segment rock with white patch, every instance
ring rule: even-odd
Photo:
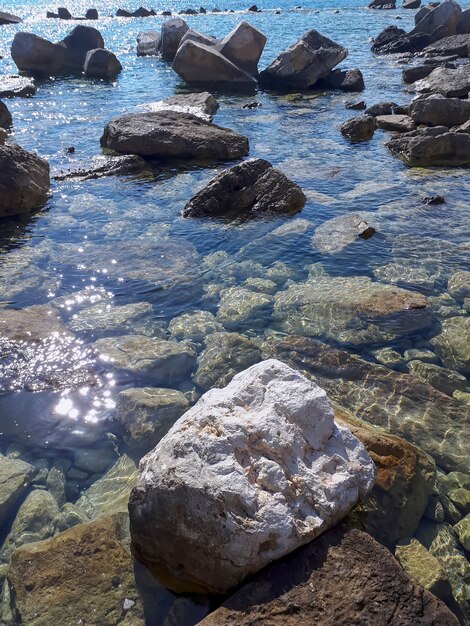
[[[132,492],[129,505],[132,540],[137,555],[167,587],[180,591],[198,591],[225,592],[272,561],[307,543],[338,522],[373,487],[375,467],[362,444],[348,430],[335,424],[332,409],[324,390],[278,360],[268,360],[239,373],[226,388],[207,392],[195,406],[182,416],[152,452],[141,461],[138,485]]]

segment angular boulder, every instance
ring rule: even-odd
[[[445,0],[423,16],[423,17],[416,25],[410,34],[425,33],[432,35],[439,29],[439,34],[438,39],[455,34],[457,31],[457,27],[462,11],[459,5],[453,0]]]
[[[448,166],[453,167],[463,166],[470,163],[470,134],[450,132],[444,127],[434,127],[425,129],[419,129],[399,136],[390,140],[386,145],[392,154],[410,167]]]
[[[301,625],[346,626],[358,624],[405,626],[458,626],[459,622],[445,604],[414,581],[399,565],[387,549],[382,546],[366,533],[359,530],[337,527],[329,531],[297,552],[270,566],[229,598],[215,611],[200,622],[199,626],[297,626]]]
[[[407,34],[403,29],[400,29],[395,26],[389,26],[382,31],[374,40],[371,48],[372,52],[379,54],[387,54],[413,52],[418,52],[422,50],[431,43],[431,36],[426,33]]]
[[[11,48],[12,57],[19,70],[47,76],[81,72],[83,68],[86,56],[89,51],[99,48],[104,48],[104,41],[99,31],[94,28],[80,25],[75,27],[68,36],[58,43],[51,42],[31,33],[21,32],[15,35]]]
[[[129,500],[132,540],[135,553],[161,581],[174,590],[225,592],[272,561],[285,555],[319,535],[340,520],[359,499],[366,496],[374,483],[375,467],[363,446],[348,429],[335,425],[332,408],[323,390],[281,362],[269,360],[252,367],[236,376],[226,388],[207,392],[193,408],[183,415],[152,452],[141,461],[139,481]],[[167,519],[175,519],[175,524],[168,524]]]
[[[32,211],[41,207],[47,199],[50,186],[50,179],[49,164],[45,160],[15,144],[0,145],[0,217],[8,217]]]
[[[242,216],[256,217],[265,213],[284,214],[293,214],[301,210],[305,204],[306,198],[300,187],[291,181],[279,170],[273,168],[271,164],[263,159],[250,159],[220,173],[189,201],[183,210],[183,217],[216,217],[227,216],[238,217]]]
[[[123,154],[134,154],[159,158],[233,159],[248,155],[248,139],[228,129],[220,127],[204,121],[191,114],[168,111],[129,114],[116,118],[108,123],[100,140],[102,146]]]
[[[346,121],[340,128],[342,135],[353,141],[363,141],[370,140],[374,134],[376,126],[376,121],[374,117],[369,115],[361,115]]]
[[[457,33],[466,34],[470,33],[470,9],[464,9],[461,14],[457,26]]]
[[[172,65],[173,70],[189,85],[218,85],[224,87],[233,87],[254,88],[256,84],[255,78],[238,67],[216,50],[215,46],[209,46],[187,39],[178,49]]]
[[[116,77],[122,70],[122,65],[114,54],[108,50],[99,48],[98,49],[90,50],[86,56],[83,68],[86,76],[107,79]]]
[[[172,62],[180,45],[181,40],[189,28],[185,21],[180,18],[173,18],[164,22],[161,29],[160,48],[161,55],[164,61]]]
[[[156,31],[150,30],[148,31],[142,31],[138,33],[137,38],[137,56],[156,56],[159,54],[160,36]]]
[[[462,124],[470,119],[470,101],[457,98],[446,98],[440,95],[435,95],[430,97],[418,99],[411,103],[410,114],[413,120],[417,124],[425,124],[429,126],[447,126],[449,127]]]
[[[192,29],[189,29],[182,38],[179,45],[183,45],[184,42],[188,40],[197,42],[205,45],[210,46],[214,45],[217,41],[214,37],[209,36],[199,32]]]
[[[7,129],[12,125],[12,116],[7,106],[1,101],[0,102],[0,128]]]
[[[257,76],[258,72],[258,63],[266,43],[266,36],[260,31],[245,21],[241,21],[233,30],[216,45],[218,51],[236,66],[251,75]]]
[[[259,81],[262,86],[266,87],[284,89],[306,89],[316,84],[320,79],[325,78],[334,67],[348,56],[347,49],[325,37],[315,30],[311,30],[303,35],[299,40],[276,58],[259,76]]]

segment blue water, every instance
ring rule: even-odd
[[[371,141],[351,146],[338,131],[341,123],[355,114],[344,107],[346,100],[363,99],[370,105],[382,101],[409,102],[411,98],[400,79],[403,67],[396,59],[376,57],[370,51],[370,38],[392,23],[406,29],[413,27],[413,10],[369,11],[360,0],[306,2],[278,2],[267,0],[257,5],[264,11],[255,15],[245,11],[249,3],[239,0],[206,6],[236,11],[183,17],[192,28],[220,38],[244,18],[266,34],[268,39],[260,64],[261,69],[311,27],[349,48],[349,55],[340,67],[362,69],[367,89],[362,94],[312,92],[290,96],[261,92],[253,96],[216,93],[221,108],[213,121],[250,137],[250,156],[268,159],[302,187],[309,199],[300,215],[315,227],[335,216],[358,211],[372,212],[379,226],[379,234],[367,241],[361,240],[335,255],[320,254],[310,245],[311,231],[293,245],[265,246],[262,237],[291,218],[277,218],[232,224],[218,221],[184,220],[179,214],[191,195],[228,164],[184,165],[161,164],[154,181],[111,178],[81,182],[53,182],[50,199],[44,209],[27,220],[1,223],[0,232],[0,272],[10,258],[22,258],[26,264],[18,276],[26,278],[37,272],[41,277],[33,285],[5,299],[10,307],[22,307],[49,302],[87,288],[94,293],[107,292],[116,304],[145,301],[152,304],[156,323],[165,328],[171,319],[184,311],[208,308],[214,313],[217,307],[205,296],[206,277],[200,266],[190,269],[174,286],[165,289],[148,278],[127,277],[133,267],[158,267],[161,257],[161,239],[193,247],[201,257],[224,250],[232,260],[257,261],[267,269],[277,260],[289,265],[294,281],[306,278],[311,263],[321,262],[331,275],[373,275],[373,270],[391,260],[393,240],[399,235],[428,236],[460,244],[470,240],[470,184],[467,170],[410,170],[389,154],[384,144],[390,135],[378,130]],[[126,19],[112,17],[119,5],[131,11],[143,3],[133,0],[120,5],[110,1],[98,2],[60,2],[76,16],[95,5],[100,15],[99,22],[89,22],[103,34],[106,47],[116,53],[124,69],[113,83],[76,77],[36,81],[39,89],[33,98],[8,100],[14,123],[10,139],[48,159],[53,172],[85,165],[100,153],[99,139],[107,120],[125,112],[142,110],[138,107],[187,90],[171,67],[158,58],[138,58],[135,53],[136,35],[142,30],[159,29],[165,18]],[[1,414],[21,416],[22,424],[45,421],[41,436],[30,444],[36,456],[70,452],[70,425],[51,426],[46,415],[57,399],[46,393],[22,392],[2,395]],[[0,26],[0,76],[17,71],[8,51],[15,33],[23,29],[57,42],[70,31],[74,23],[46,19],[45,12],[57,8],[42,0],[1,2],[0,7],[25,18],[19,26]],[[106,434],[93,435],[96,423],[112,419],[115,394],[133,381],[111,380],[102,364],[97,367],[102,386],[72,401],[87,416],[93,408],[96,419],[81,424],[82,445]],[[470,267],[469,259],[458,255],[444,259],[444,273],[432,288],[419,288],[425,295],[440,296],[453,269]],[[185,0],[159,3],[156,9],[176,12],[189,6]],[[429,337],[418,335],[398,341],[399,348],[423,345]],[[419,198],[439,194],[446,197],[445,205],[426,207]],[[242,329],[249,337],[260,333],[259,319]],[[244,245],[259,239],[261,245],[246,256],[239,252]],[[4,427],[0,448],[5,449],[15,436]],[[75,302],[62,310],[65,321],[78,309]],[[252,110],[242,110],[242,105],[255,99],[263,106]],[[346,347],[371,357],[371,347]],[[70,498],[76,497],[82,485],[70,485]],[[84,334],[85,347],[97,337]],[[137,262],[132,249],[145,250]],[[432,251],[421,260],[431,265]],[[75,154],[66,154],[66,147],[74,145]],[[181,388],[192,387],[189,379]]]

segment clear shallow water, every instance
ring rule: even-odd
[[[340,134],[339,125],[355,113],[344,108],[345,100],[363,99],[370,104],[391,100],[402,104],[411,100],[401,84],[401,65],[389,58],[375,57],[370,51],[370,38],[390,24],[411,28],[413,11],[367,11],[359,1],[336,3],[332,1],[302,4],[307,8],[293,11],[296,2],[262,2],[262,14],[240,13],[249,3],[233,1],[225,6],[238,12],[183,17],[191,27],[213,36],[223,36],[243,17],[268,35],[268,41],[260,63],[260,69],[311,27],[348,47],[349,56],[341,67],[360,67],[367,89],[359,95],[336,92],[286,95],[258,92],[255,98],[263,107],[252,110],[241,109],[252,97],[216,93],[221,107],[213,121],[250,137],[250,156],[266,158],[302,186],[309,200],[299,217],[310,222],[305,233],[275,243],[263,237],[293,218],[277,218],[239,223],[181,219],[180,212],[191,196],[227,164],[186,165],[166,164],[157,169],[155,180],[112,178],[82,182],[52,182],[52,195],[44,210],[25,221],[2,223],[0,233],[0,297],[13,308],[56,302],[65,321],[93,302],[121,304],[149,302],[153,312],[142,334],[167,333],[168,322],[183,312],[203,309],[217,313],[217,297],[210,295],[209,285],[241,285],[250,273],[239,268],[232,279],[232,264],[247,260],[254,276],[266,273],[277,261],[286,264],[292,281],[305,281],[311,264],[320,263],[331,276],[374,276],[374,270],[398,259],[411,268],[418,261],[436,274],[436,279],[412,288],[434,298],[443,294],[452,271],[470,267],[468,249],[457,245],[469,243],[470,193],[468,170],[410,170],[391,157],[384,145],[389,135],[378,130],[371,142],[351,146]],[[136,58],[135,39],[138,31],[159,28],[164,18],[128,19],[110,17],[120,5],[107,1],[99,5],[100,21],[89,23],[100,30],[109,49],[116,53],[125,69],[114,83],[73,78],[38,81],[38,93],[31,99],[15,99],[7,102],[15,121],[10,139],[48,159],[54,172],[82,166],[100,153],[99,140],[106,122],[120,113],[139,110],[139,106],[186,90],[169,66],[157,58]],[[111,434],[117,392],[142,380],[116,374],[91,351],[90,343],[106,334],[125,334],[136,330],[126,327],[100,332],[78,332],[80,358],[93,363],[93,383],[77,391],[7,392],[13,375],[4,366],[0,412],[1,419],[0,450],[19,440],[36,457],[73,456],[77,447],[93,445],[121,453],[127,449],[120,437]],[[16,73],[8,52],[15,32],[25,29],[54,41],[62,39],[75,24],[45,18],[46,10],[56,9],[47,2],[13,2],[4,8],[25,17],[24,24],[0,28],[0,74]],[[366,241],[358,240],[336,254],[322,254],[311,245],[312,230],[329,219],[351,212],[364,212],[379,234]],[[391,342],[359,346],[346,343],[344,347],[373,359],[372,351],[389,343],[401,351],[411,347],[429,347],[428,339],[438,333],[439,315],[425,333],[405,331]],[[230,328],[253,338],[283,325],[262,314]],[[438,258],[433,250],[396,242],[405,235],[450,241],[454,249]],[[92,471],[82,478],[67,481],[71,501],[102,472]],[[215,272],[203,258],[217,251],[229,255]],[[161,386],[176,386],[193,398],[194,382],[188,378],[175,385],[169,380]],[[446,197],[445,205],[427,207],[420,197],[439,194]],[[74,15],[84,14],[93,2],[65,2]],[[70,357],[61,340],[51,359],[54,364]],[[157,10],[181,10],[189,6],[184,1],[158,5]],[[32,386],[38,371],[24,373],[20,364],[17,370]],[[133,0],[121,6],[135,10],[142,3]],[[64,152],[69,145],[76,147],[73,156]]]

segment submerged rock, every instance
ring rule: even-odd
[[[0,218],[26,213],[41,208],[48,198],[50,185],[49,165],[47,161],[15,144],[0,145]]]
[[[0,562],[8,562],[13,551],[22,545],[42,540],[52,536],[54,532],[54,520],[59,511],[59,507],[56,500],[48,491],[36,489],[29,494],[19,509],[10,531],[3,544],[0,554]]]
[[[199,217],[203,216],[218,217],[222,216],[239,217],[256,217],[261,214],[270,213],[295,213],[301,210],[305,204],[306,198],[300,187],[288,179],[280,170],[273,168],[271,164],[263,159],[250,159],[222,172],[209,182],[207,186],[195,195],[184,208],[182,217]]]
[[[386,145],[392,154],[410,167],[450,166],[455,167],[470,164],[470,135],[463,133],[448,132],[447,127],[434,127],[432,128],[422,128],[399,136],[390,140]]]
[[[337,626],[348,626],[352,624],[368,624],[402,626],[458,626],[458,620],[441,601],[417,584],[398,564],[388,550],[379,544],[367,534],[355,529],[337,527],[329,531],[297,552],[271,565],[223,603],[221,607],[200,622],[200,626],[270,626],[281,623],[285,626],[297,626],[301,624],[329,624]]]
[[[428,300],[419,293],[376,282],[365,276],[345,277],[315,276],[302,283],[293,283],[285,290],[275,294],[274,317],[285,332],[314,336],[328,337],[334,341],[359,345],[393,340],[411,332],[428,327],[432,321],[432,315],[428,308]]]
[[[108,123],[101,138],[101,146],[125,154],[135,154],[160,158],[223,159],[233,159],[248,155],[248,139],[228,129],[213,125],[190,114],[168,111],[129,114],[116,118]]]
[[[73,332],[89,332],[103,334],[112,334],[118,332],[128,331],[140,334],[148,334],[152,331],[153,308],[151,304],[146,302],[140,302],[118,306],[105,303],[100,303],[88,308],[83,309],[73,315],[67,325]],[[148,333],[144,332],[148,327]]]
[[[448,602],[452,595],[452,589],[447,575],[442,565],[417,539],[412,539],[399,545],[395,548],[395,555],[398,560],[407,573],[422,586],[436,596],[443,600]]]
[[[448,281],[447,288],[450,295],[460,302],[464,302],[466,298],[470,298],[470,271],[457,271],[451,275]]]
[[[347,49],[325,37],[315,30],[311,30],[304,34],[298,41],[283,52],[264,70],[259,75],[260,84],[264,87],[287,89],[306,89],[316,84],[320,79],[325,78],[336,65],[346,58],[348,53]]]
[[[268,563],[288,553],[322,533],[345,515],[359,498],[365,497],[373,484],[375,468],[361,443],[346,428],[335,426],[332,410],[324,391],[284,364],[273,359],[254,366],[236,376],[225,389],[209,391],[181,418],[152,452],[141,461],[139,481],[131,496],[129,506],[133,546],[138,555],[167,586],[180,591],[208,590],[220,593],[233,587]],[[164,518],[179,518],[178,525],[168,525]]]
[[[124,454],[115,463],[106,473],[104,476],[92,484],[80,497],[76,503],[76,507],[85,514],[88,518],[95,519],[123,511],[127,511],[127,504],[130,493],[136,483],[138,473],[136,465],[134,461]]]
[[[440,391],[451,396],[455,390],[466,391],[467,383],[466,377],[453,370],[441,367],[435,364],[427,363],[417,360],[413,360],[408,363],[408,368],[412,374],[416,376],[421,380],[428,383]]]
[[[311,240],[312,245],[315,249],[324,254],[334,254],[341,251],[359,239],[368,239],[373,236],[376,231],[374,227],[369,225],[360,214],[347,214],[335,217],[328,220],[316,228],[313,236]]]
[[[217,319],[228,329],[238,329],[244,325],[248,325],[251,329],[255,326],[265,326],[267,322],[274,301],[272,296],[250,290],[243,287],[232,287],[221,292],[221,296],[217,314]]]
[[[213,387],[224,387],[230,382],[234,375],[240,372],[261,360],[261,354],[259,348],[247,338],[237,333],[228,333],[216,332],[206,337],[205,348],[198,359],[197,370],[194,376],[195,383],[205,391]]]
[[[18,502],[26,492],[33,478],[35,471],[34,466],[19,459],[13,459],[0,455],[0,519],[4,524],[12,512],[13,513]]]
[[[208,311],[202,310],[183,314],[171,320],[168,327],[169,332],[178,340],[188,340],[197,342],[201,342],[210,334],[224,330],[223,326],[216,319],[213,314]]]
[[[434,346],[437,353],[442,360],[445,366],[463,373],[464,374],[470,374],[470,317],[459,317],[461,316],[448,319],[442,321],[442,328],[441,333],[434,337],[431,342]]]
[[[182,392],[173,389],[144,387],[142,388],[129,388],[119,393],[117,401],[116,414],[116,420],[124,428],[124,439],[131,447],[149,450],[155,446],[175,422],[189,407],[189,403],[185,396]]]
[[[191,374],[196,362],[196,355],[193,349],[181,343],[157,338],[152,338],[139,335],[124,335],[124,336],[99,339],[94,344],[95,349],[99,352],[102,360],[109,363],[114,368],[129,374],[137,375],[151,381],[155,384],[165,384],[170,385],[186,378]]]
[[[132,557],[126,547],[128,518],[126,514],[120,513],[90,523],[77,525],[51,539],[23,547],[14,553],[7,575],[8,585],[15,591],[12,595],[12,612],[17,623],[32,626],[42,626],[56,624],[79,624],[81,619],[94,626],[116,625],[129,626],[144,626],[145,622],[140,597],[135,585]]]
[[[433,457],[438,465],[448,471],[455,470],[468,471],[468,456],[470,452],[469,426],[470,422],[470,408],[408,374],[403,374],[359,358],[345,351],[337,350],[315,340],[292,336],[285,338],[272,339],[263,346],[263,358],[277,358],[300,370],[309,372],[319,384],[327,390],[330,398],[364,421],[384,428],[392,434],[397,435],[418,446]]]
[[[1,11],[3,12],[0,12],[0,25],[4,25],[17,24],[23,22],[22,18],[10,13]]]

